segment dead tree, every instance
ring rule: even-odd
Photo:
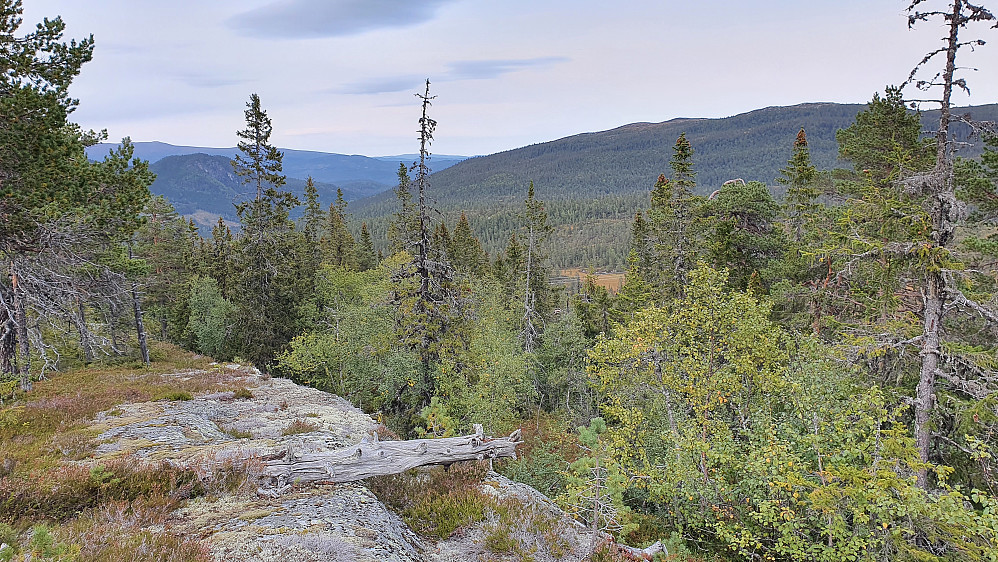
[[[315,482],[322,483],[339,483],[356,481],[375,476],[381,476],[401,473],[413,468],[431,465],[449,465],[456,462],[516,457],[516,446],[522,442],[519,430],[504,438],[490,438],[485,436],[481,425],[475,424],[475,434],[451,438],[398,441],[379,441],[376,433],[372,440],[365,440],[355,446],[331,451],[298,454],[289,449],[262,459],[264,466],[260,479],[261,483],[273,489],[280,490],[291,484]],[[276,492],[260,490],[264,494],[273,496]]]
[[[905,181],[907,190],[913,194],[926,196],[926,206],[932,226],[932,237],[937,249],[937,261],[944,261],[953,243],[956,226],[966,216],[966,206],[957,199],[954,183],[954,140],[949,130],[954,118],[950,109],[954,86],[970,93],[965,79],[957,76],[956,58],[960,48],[983,46],[984,40],[961,41],[959,34],[972,22],[996,22],[995,16],[984,7],[961,0],[952,0],[947,11],[920,10],[928,0],[913,0],[907,9],[909,29],[919,22],[942,18],[948,33],[943,39],[943,46],[925,55],[912,71],[905,85],[913,84],[922,91],[940,89],[939,99],[917,100],[939,104],[940,120],[935,136],[937,153],[935,167],[929,172],[912,176]],[[942,365],[942,335],[944,315],[954,301],[963,296],[957,285],[947,282],[946,272],[940,267],[927,268],[923,298],[923,330],[919,379],[914,404],[916,446],[922,461],[928,461],[931,441],[930,418],[934,405],[936,380]],[[926,80],[916,78],[926,65],[940,56],[945,59],[942,70]],[[917,474],[919,487],[928,488],[928,472],[924,467]]]

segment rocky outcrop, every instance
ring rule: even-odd
[[[99,415],[93,425],[99,433],[98,459],[121,456],[193,467],[205,474],[230,460],[247,464],[249,472],[263,473],[264,465],[259,460],[291,449],[299,454],[320,453],[375,440],[377,422],[341,398],[282,379],[275,379],[238,365],[214,365],[228,376],[234,390],[170,400],[125,404]],[[463,562],[470,560],[510,560],[518,557],[491,549],[486,538],[497,530],[498,516],[488,511],[486,520],[468,526],[446,540],[433,543],[418,538],[397,515],[385,507],[362,483],[295,485],[275,495],[248,484],[235,492],[193,499],[172,515],[159,531],[200,538],[216,561],[406,561]],[[516,509],[517,525],[509,536],[516,553],[530,553],[534,560],[582,560],[595,542],[589,531],[569,518],[539,491],[489,472],[481,490]],[[204,372],[190,371],[176,377],[202,377]]]

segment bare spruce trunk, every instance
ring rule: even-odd
[[[931,177],[929,194],[930,216],[932,222],[934,241],[939,250],[944,250],[953,237],[955,229],[955,208],[956,201],[953,179],[953,165],[948,134],[951,113],[950,107],[956,55],[959,48],[958,33],[963,21],[962,16],[964,5],[962,0],[952,2],[946,53],[946,63],[942,75],[942,98],[940,102],[940,120],[936,135],[936,165]],[[933,263],[926,275],[926,285],[924,301],[922,361],[915,403],[915,432],[916,445],[921,461],[928,461],[931,442],[930,417],[934,403],[935,378],[940,364],[942,318],[945,304],[946,282],[939,271],[934,269],[940,265]],[[920,468],[917,474],[917,485],[925,490],[929,485],[927,468]]]
[[[78,303],[78,320],[79,342],[84,354],[84,359],[86,365],[93,361],[93,357],[89,331],[87,327],[85,312],[85,306],[82,299],[77,299]]]
[[[143,362],[148,365],[150,361],[147,343],[147,337],[142,318],[142,313],[135,283],[131,284],[131,291],[137,336]]]
[[[5,307],[0,310],[0,374],[15,375],[15,355],[16,351],[15,324],[8,309]]]
[[[935,380],[940,358],[940,346],[939,325],[941,321],[943,304],[942,293],[944,281],[938,273],[930,272],[927,276],[927,287],[924,302],[924,339],[921,353],[922,359],[919,381],[916,391],[915,410],[915,440],[920,459],[924,462],[928,460],[928,456],[931,440],[929,421],[935,398],[934,393]],[[920,468],[917,474],[917,485],[925,490],[928,486],[928,474],[926,468]]]
[[[23,289],[19,287],[19,276],[15,273],[11,273],[14,310],[14,321],[16,328],[16,337],[20,353],[20,384],[21,390],[26,392],[31,390],[32,386],[30,375],[31,358],[30,357],[30,349],[28,341],[27,318]]]

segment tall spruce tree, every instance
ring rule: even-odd
[[[522,299],[523,316],[521,320],[521,336],[525,352],[532,353],[541,330],[540,326],[545,315],[550,312],[550,301],[551,291],[548,279],[549,267],[546,263],[546,254],[543,250],[543,243],[550,235],[552,229],[547,223],[547,214],[543,202],[535,198],[534,183],[529,183],[527,198],[524,204],[525,231],[524,236],[525,241],[524,248],[525,253],[523,278]]]
[[[784,199],[783,212],[791,240],[798,245],[803,240],[806,224],[813,219],[821,205],[816,202],[819,192],[815,184],[818,176],[817,168],[812,164],[805,130],[802,128],[797,134],[793,147],[793,153],[786,167],[780,170],[782,176],[776,180],[788,188]]]
[[[703,198],[693,194],[696,187],[696,175],[692,159],[694,150],[683,132],[675,143],[671,160],[672,176],[671,180],[660,175],[651,193],[651,206],[647,213],[647,245],[635,242],[635,248],[640,259],[645,252],[652,252],[655,265],[649,276],[662,299],[666,300],[682,295],[688,273],[696,264],[696,256],[699,252],[696,229],[697,214]],[[635,226],[635,232],[639,235],[645,229]]]
[[[237,204],[237,212],[243,229],[234,251],[234,291],[228,295],[236,307],[236,325],[240,352],[259,366],[265,367],[293,336],[297,325],[297,307],[306,291],[298,264],[304,261],[300,236],[289,216],[289,211],[300,203],[295,196],[278,188],[285,184],[285,177],[280,174],[283,154],[268,144],[272,129],[270,121],[260,106],[259,96],[252,94],[245,113],[247,128],[236,133],[244,141],[239,143],[240,153],[233,162],[234,169],[245,181],[257,187],[257,199]]]
[[[237,132],[239,152],[231,162],[236,174],[243,178],[243,182],[256,186],[256,200],[260,200],[267,185],[278,189],[285,184],[286,178],[281,174],[283,154],[268,142],[273,129],[271,121],[262,107],[259,96],[254,92],[247,103],[245,112],[246,128]]]

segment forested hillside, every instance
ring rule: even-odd
[[[848,165],[838,159],[837,131],[850,125],[863,105],[823,103],[767,108],[723,119],[675,119],[661,123],[638,123],[603,132],[588,133],[468,160],[431,175],[434,199],[446,218],[453,221],[466,212],[474,231],[490,253],[503,248],[517,221],[516,210],[527,184],[532,181],[538,193],[550,203],[554,245],[552,258],[558,267],[594,267],[623,270],[627,256],[622,248],[635,212],[647,205],[647,192],[659,174],[665,172],[672,144],[683,132],[694,148],[693,161],[697,168],[697,194],[708,194],[735,177],[767,184],[779,199],[784,189],[775,181],[790,155],[794,138],[800,128],[806,129],[814,163],[824,171]],[[382,246],[394,203],[391,194],[385,193],[353,203],[350,208],[355,220],[369,222],[378,244]],[[959,109],[980,121],[998,121],[998,104]],[[921,114],[924,131],[932,131],[938,122],[938,111],[927,111]],[[979,156],[982,146],[977,138],[959,153],[967,157]],[[969,128],[957,127],[953,135],[962,141],[967,140]]]
[[[380,424],[372,440],[447,437],[522,432],[520,455],[488,466],[543,493],[589,531],[583,561],[624,562],[645,545],[664,544],[658,559],[692,562],[998,561],[998,128],[977,121],[979,155],[959,158],[969,120],[949,100],[967,84],[959,58],[998,32],[992,12],[962,0],[907,4],[908,26],[945,26],[939,50],[914,54],[910,81],[876,94],[840,126],[818,118],[823,106],[799,106],[809,123],[766,121],[777,110],[760,110],[721,137],[703,137],[713,124],[705,119],[626,127],[477,159],[431,177],[437,99],[428,79],[410,110],[418,138],[413,165],[398,164],[392,198],[358,211],[340,190],[327,206],[311,178],[296,193],[270,136],[276,128],[259,93],[247,96],[234,159],[206,156],[187,159],[236,198],[237,230],[219,219],[208,237],[162,196],[152,196],[153,173],[127,140],[100,161],[87,160],[85,148],[102,137],[73,125],[69,85],[93,55],[94,40],[64,41],[61,18],[20,30],[21,1],[0,1],[0,219],[0,489],[0,560],[98,560],[109,535],[118,560],[208,562],[208,551],[157,522],[263,462],[302,462],[295,450],[272,456],[247,447],[248,463],[217,454],[178,464],[122,449],[119,464],[93,456],[106,441],[81,424],[132,415],[115,406],[129,401],[206,399],[194,426],[227,441],[245,438],[245,427],[210,427],[208,404],[252,397],[251,388],[223,388],[246,363],[279,377],[341,396]],[[497,498],[480,470],[464,467],[355,484],[372,490],[432,547],[466,532],[485,556],[504,560],[559,559],[569,551],[555,525]],[[589,278],[577,288],[552,284],[554,266],[566,257],[626,263],[623,286],[615,294]],[[764,182],[745,172],[723,184],[707,158],[763,150],[745,131],[786,148]],[[637,185],[598,197],[573,191],[580,181],[600,182],[599,166],[632,174]],[[126,420],[136,430],[135,449],[169,448],[192,437]],[[303,449],[320,435],[309,411],[284,428]],[[932,135],[909,99],[938,98]],[[446,177],[464,168],[483,171],[480,183],[447,188]],[[613,164],[614,147],[640,146],[649,161]],[[195,353],[168,369],[184,377],[157,378],[175,345]],[[378,248],[371,223],[351,228],[350,214],[375,219],[386,240]],[[264,513],[229,514],[249,533]],[[265,401],[261,414],[287,410],[288,404]],[[529,175],[544,163],[550,187]],[[834,133],[836,162],[821,155]],[[209,524],[198,540],[221,540]],[[178,419],[182,409],[152,408]],[[303,542],[313,527],[294,527]],[[515,520],[530,533],[507,532]],[[358,523],[354,533],[378,533]]]
[[[237,221],[235,204],[244,199],[247,192],[234,174],[229,162],[238,152],[237,148],[216,148],[176,146],[160,142],[140,142],[133,144],[133,157],[150,162],[150,170],[156,174],[156,179],[150,186],[151,193],[169,198],[178,212],[192,219],[207,234],[219,217],[235,225]],[[373,158],[364,156],[284,149],[283,168],[288,178],[288,188],[299,197],[303,196],[306,178],[313,177],[322,205],[326,207],[335,201],[337,189],[342,190],[344,199],[351,201],[392,190],[399,161],[413,162],[413,155],[404,155]],[[99,143],[85,149],[89,158],[100,159],[119,146],[113,143]],[[435,159],[435,166],[441,170],[465,159],[460,156],[443,156]]]
[[[150,191],[169,200],[177,212],[193,219],[199,228],[206,229],[208,233],[220,217],[234,224],[237,220],[236,205],[251,195],[246,185],[234,174],[230,157],[217,155],[192,154],[179,156],[167,156],[150,165],[150,170],[156,175],[156,179],[150,186]],[[353,181],[340,186],[315,180],[314,185],[318,192],[320,201],[328,205],[336,200],[338,189],[342,189],[343,197],[350,201],[385,189],[384,185],[373,182]],[[287,188],[298,197],[303,197],[306,181],[302,179],[288,178]]]
[[[394,185],[396,168],[400,160],[410,163],[415,160],[413,155],[373,157],[288,149],[282,149],[284,172],[290,177],[304,179],[310,176],[317,181],[335,184],[348,184],[352,182],[368,182],[382,186],[382,190],[389,189]],[[214,148],[171,145],[163,142],[135,142],[134,153],[136,157],[154,164],[169,156],[212,155],[233,158],[238,152],[238,148]],[[90,159],[100,159],[118,145],[112,143],[99,143],[86,149]],[[436,168],[441,170],[466,158],[462,156],[437,156],[435,160]]]

